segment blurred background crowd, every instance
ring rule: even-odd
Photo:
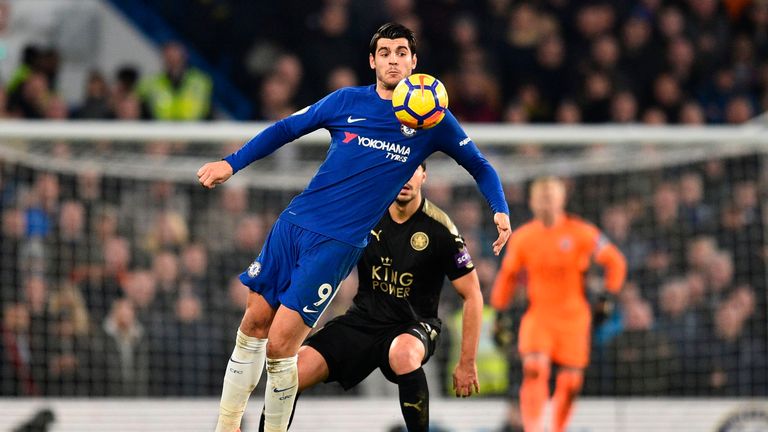
[[[295,192],[233,186],[206,191],[193,184],[104,176],[91,171],[69,176],[7,163],[0,165],[0,275],[2,322],[0,391],[5,395],[216,395],[220,391],[221,365],[225,364],[244,305],[247,290],[234,277],[246,268],[260,249],[270,225]],[[597,223],[628,257],[629,277],[612,316],[593,330],[593,363],[587,374],[585,393],[597,395],[768,395],[768,353],[766,349],[766,262],[765,225],[761,199],[768,191],[762,158],[751,156],[627,173],[578,176],[568,179],[571,196],[569,210]],[[428,181],[424,194],[451,215],[466,239],[487,297],[499,264],[489,248],[495,236],[494,227],[486,225],[486,207],[473,188]],[[519,365],[514,344],[496,348],[492,342],[493,314],[486,314],[478,362],[486,394],[510,392],[519,381]],[[434,361],[437,378],[447,387],[458,352],[460,300],[449,286],[444,292],[440,313],[446,325],[439,352]],[[506,184],[514,227],[529,219],[525,183]],[[345,282],[326,319],[347,309],[357,286],[354,276]],[[514,330],[525,303],[524,288],[510,313]],[[590,292],[599,287],[599,274],[588,279]],[[336,386],[320,392],[341,392]]]
[[[208,72],[186,62],[188,49],[200,53],[215,70],[225,73],[253,104],[252,119],[276,121],[339,87],[374,82],[366,61],[368,40],[379,23],[394,19],[418,31],[419,70],[439,76],[449,88],[452,110],[462,121],[518,123],[744,123],[768,107],[768,2],[757,0],[488,1],[428,0],[284,2],[242,2],[231,0],[160,0],[148,5],[173,25],[181,39],[162,46],[164,73],[144,75],[140,64],[90,73],[82,100],[73,105],[56,95],[59,55],[54,47],[28,45],[13,76],[2,77],[0,116],[37,119],[203,120],[221,118],[214,101],[216,89]],[[210,192],[190,183],[122,177],[84,168],[76,173],[36,168],[0,159],[0,303],[3,309],[0,348],[0,395],[76,395],[80,396],[217,395],[247,293],[235,278],[256,256],[272,223],[296,191],[229,185]],[[768,193],[764,156],[754,154],[610,174],[569,177],[570,210],[597,224],[628,258],[629,278],[612,315],[594,330],[593,359],[583,392],[593,395],[767,396],[768,390],[765,215],[761,204]],[[466,239],[485,290],[491,287],[499,263],[489,249],[496,230],[487,224],[487,208],[474,189],[428,181],[425,195],[450,214]],[[514,344],[495,348],[491,339],[492,314],[487,314],[479,357],[482,387],[490,394],[514,393],[520,374]],[[441,383],[449,383],[460,329],[453,318],[460,314],[460,300],[447,288],[440,309],[447,328],[434,363]],[[526,182],[505,184],[514,227],[528,220]],[[357,286],[352,276],[332,304],[333,314],[345,311]],[[158,160],[185,149],[169,143],[154,143],[140,149]],[[50,143],[49,154],[53,160],[71,158],[70,143]],[[509,316],[514,323],[526,302],[521,289]],[[544,157],[534,145],[521,149],[521,157]],[[588,285],[593,293],[600,279],[591,274]],[[109,154],[109,143],[100,143],[96,150]]]
[[[4,78],[4,97],[0,98],[0,116],[31,118],[198,120],[223,116],[211,99],[217,94],[209,73],[225,76],[248,101],[251,120],[278,120],[343,86],[372,84],[373,77],[367,62],[369,39],[379,24],[393,19],[414,29],[418,36],[418,70],[438,76],[448,86],[452,112],[462,121],[520,123],[632,123],[667,124],[742,123],[768,108],[768,2],[761,0],[622,0],[618,1],[408,0],[329,0],[307,4],[297,0],[274,2],[222,0],[143,0],[132,3],[163,18],[183,43],[168,42],[162,50],[164,73],[142,73],[142,65],[127,63],[113,71],[94,70],[88,75],[82,98],[75,103],[64,103],[57,95],[58,51],[52,47],[30,45],[24,50],[17,72]],[[187,63],[189,48],[206,64],[201,70]],[[118,7],[125,1],[111,0]]]

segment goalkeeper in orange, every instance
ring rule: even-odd
[[[620,251],[594,226],[578,218],[565,213],[566,195],[565,184],[554,176],[536,179],[531,186],[529,203],[534,218],[513,232],[492,292],[491,304],[500,313],[508,308],[521,273],[526,271],[529,306],[521,321],[518,347],[523,364],[523,379],[520,391],[520,408],[525,432],[537,432],[543,430],[543,411],[549,396],[549,381],[552,363],[559,365],[552,402],[552,432],[565,431],[576,395],[581,391],[585,369],[589,362],[590,334],[592,317],[589,304],[585,294],[584,275],[593,259],[605,269],[605,288],[612,293],[618,293],[626,277],[626,260]]]

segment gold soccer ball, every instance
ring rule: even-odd
[[[428,129],[434,127],[444,118],[448,103],[448,96],[444,85],[437,79],[431,75],[418,73],[412,75],[400,81],[394,90],[392,101],[394,113],[402,124],[413,129]]]

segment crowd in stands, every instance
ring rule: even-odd
[[[210,192],[191,184],[109,177],[87,172],[74,175],[35,170],[7,162],[0,165],[0,302],[3,306],[0,347],[0,395],[218,395],[222,371],[243,309],[247,291],[236,278],[260,249],[268,229],[293,192],[282,193],[231,185]],[[764,217],[759,198],[767,192],[761,159],[742,156],[654,171],[569,178],[570,210],[597,223],[628,257],[629,276],[613,315],[594,331],[593,365],[588,371],[585,393],[597,395],[701,395],[744,396],[768,394],[768,353],[766,349],[766,281]],[[494,237],[494,227],[484,225],[484,207],[476,193],[437,182],[426,186],[426,196],[451,215],[467,241],[485,291],[491,287],[499,263],[488,248]],[[506,188],[515,227],[529,218],[524,184],[507,184]],[[435,363],[443,376],[450,376],[449,352],[458,343],[449,323]],[[350,304],[357,283],[351,278],[336,298],[327,318],[344,311]],[[449,287],[441,304],[441,317],[448,324],[462,304]],[[512,388],[519,382],[519,364],[514,345],[506,346]],[[505,352],[491,349],[491,335],[484,333],[479,362],[489,361],[484,355],[504,359]],[[504,390],[506,377],[486,377],[486,387]],[[517,318],[526,301],[523,289],[511,314]]]
[[[391,19],[410,26],[418,33],[418,70],[438,76],[448,87],[452,111],[461,121],[521,123],[633,123],[665,124],[742,123],[768,108],[768,3],[757,0],[589,0],[485,0],[385,0],[327,0],[307,5],[297,0],[285,1],[265,9],[258,2],[161,0],[151,5],[174,27],[183,40],[231,80],[252,103],[254,120],[279,120],[342,86],[370,84],[374,79],[367,62],[368,40],[378,25]],[[183,46],[172,42],[163,47],[164,73],[143,75],[140,65],[127,65],[116,71],[93,71],[87,79],[82,100],[68,106],[57,97],[58,54],[55,49],[30,46],[24,54],[17,74],[3,78],[5,98],[0,98],[0,112],[16,117],[43,118],[195,120],[218,117],[211,100],[213,90],[210,78],[200,70],[188,67]]]

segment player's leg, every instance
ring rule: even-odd
[[[298,391],[294,401],[293,410],[288,423],[289,429],[295,414],[296,404],[302,391],[312,387],[328,378],[329,372],[328,366],[324,357],[316,350],[309,346],[303,346],[299,349],[298,358]],[[259,432],[264,432],[265,424],[265,410],[262,409],[259,426]]]
[[[539,319],[527,312],[523,317],[520,326],[519,349],[522,358],[523,378],[520,390],[520,408],[525,432],[537,432],[542,430],[543,413],[549,396],[549,381],[551,365],[551,354],[554,344],[554,336],[544,320]]]
[[[298,259],[290,274],[290,285],[278,295],[281,305],[276,314],[269,332],[269,341],[267,345],[267,385],[265,397],[265,432],[286,431],[298,386],[297,353],[302,342],[333,299],[342,281],[347,277],[362,253],[362,249],[318,234],[295,227],[294,231],[299,233],[295,239]]]
[[[569,421],[575,399],[578,394],[581,390],[583,383],[583,369],[563,367],[559,369],[557,374],[555,392],[552,400],[553,404],[552,418],[553,432],[564,432]]]
[[[557,373],[555,390],[552,402],[552,432],[560,432],[565,430],[573,410],[576,397],[580,393],[583,383],[583,372],[589,361],[590,337],[590,330],[589,317],[582,317],[582,319],[571,320],[572,326],[564,331],[558,332],[552,359],[560,366]]]
[[[216,432],[228,432],[238,430],[249,396],[258,383],[264,367],[266,352],[267,334],[275,312],[262,296],[250,290],[246,309],[243,319],[237,333],[236,343],[225,373]]]
[[[549,398],[549,381],[551,366],[550,359],[545,354],[539,353],[530,353],[523,356],[523,380],[520,391],[520,406],[525,432],[537,432],[542,430],[542,418],[547,401]]]
[[[394,338],[389,349],[389,367],[396,376],[396,382],[398,386],[400,406],[403,417],[409,432],[427,432],[429,424],[429,391],[425,373],[422,366],[428,351],[428,335],[422,330],[419,338],[410,332],[401,334]]]
[[[267,346],[267,384],[265,392],[265,432],[285,432],[288,426],[295,398],[298,391],[298,350],[310,330],[299,313],[284,306],[280,305],[270,328]]]
[[[290,271],[295,266],[291,225],[278,220],[272,227],[259,256],[239,277],[240,281],[250,289],[246,310],[238,331],[236,346],[227,367],[223,386],[219,420],[216,431],[221,432],[234,431],[238,429],[251,391],[257,385],[264,367],[267,350],[267,339],[269,330],[280,302],[278,296],[280,291],[289,285]]]

